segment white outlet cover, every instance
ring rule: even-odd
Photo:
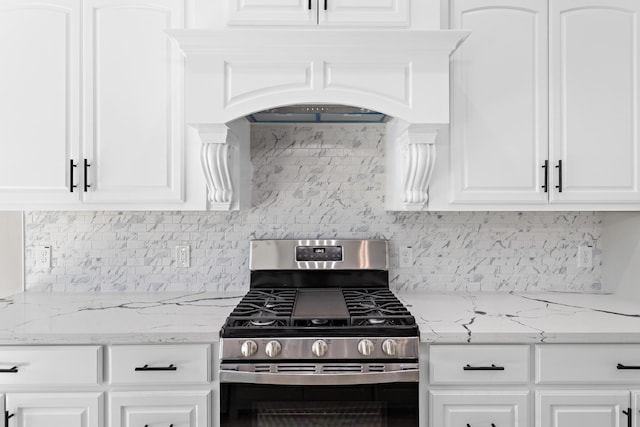
[[[413,250],[412,246],[404,246],[400,246],[399,263],[400,268],[408,268],[412,267],[414,262],[413,255]]]
[[[178,267],[182,268],[186,268],[190,267],[190,245],[183,245],[181,246],[176,246],[176,262]]]
[[[593,249],[591,246],[583,245],[584,246],[579,246],[578,251],[578,268],[589,268],[593,267]]]
[[[49,269],[51,266],[51,245],[41,245],[36,248],[36,264],[37,268],[44,269]]]

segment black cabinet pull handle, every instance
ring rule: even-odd
[[[18,367],[16,366],[11,367],[13,368],[5,369],[0,369],[0,373],[18,373]]]
[[[617,365],[617,369],[622,370],[640,370],[640,366],[629,366],[618,363]]]
[[[558,185],[555,186],[556,189],[561,193],[563,188],[562,181],[562,160],[558,160],[558,165],[557,165],[554,167],[558,169]]]
[[[309,0],[308,3],[308,10],[312,10],[312,0]]]
[[[169,427],[173,427],[174,425],[175,424],[170,424]],[[144,427],[148,427],[148,426],[146,423]]]
[[[464,369],[462,370],[469,371],[502,371],[506,369],[502,366],[495,366],[497,365],[493,364],[490,366],[481,366],[475,367],[468,364],[462,368]]]
[[[632,427],[632,413],[631,408],[627,408],[629,409],[626,411],[623,410],[622,413],[625,415],[627,415],[628,421],[628,427]]]
[[[544,169],[544,185],[540,188],[544,189],[545,194],[546,193],[548,192],[548,160],[545,160],[544,164],[542,165],[542,169]]]
[[[9,425],[9,419],[15,416],[15,413],[11,414],[10,415],[8,411],[5,411],[4,415],[5,419],[5,426],[8,427]]]
[[[149,367],[149,365],[145,365],[141,367],[137,367],[136,366],[135,371],[176,371],[177,369],[176,365],[171,364],[167,367]]]
[[[77,188],[77,185],[74,184],[74,168],[78,167],[74,163],[72,158],[70,161],[70,170],[69,174],[70,178],[70,192],[72,193],[74,192],[74,188]]]
[[[496,427],[494,423],[491,423],[491,427]],[[471,427],[470,424],[467,423],[466,425],[467,427]]]
[[[324,9],[325,11],[328,10],[328,0],[324,0]]]
[[[91,185],[88,184],[88,169],[91,165],[89,164],[87,159],[84,159],[84,192],[87,192]]]

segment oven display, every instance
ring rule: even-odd
[[[320,247],[316,246],[296,246],[296,261],[301,262],[309,261],[316,262],[328,262],[343,261],[343,246],[324,246]]]

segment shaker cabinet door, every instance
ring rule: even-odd
[[[79,94],[80,0],[1,0],[0,6],[0,209],[20,209],[27,203],[46,203],[51,206],[68,207],[78,202],[78,192],[70,193],[70,174],[74,172],[74,179],[78,178],[77,169],[70,166],[71,159],[77,162],[80,127]]]
[[[115,392],[110,394],[110,427],[138,427],[145,426],[156,427],[172,425],[182,427],[208,427],[208,422],[210,402],[210,391],[190,391],[162,392],[148,391],[146,392]]]
[[[451,131],[452,203],[547,203],[547,195],[542,187],[544,183],[544,171],[541,167],[547,158],[548,146],[548,99],[547,2],[538,0],[451,0],[451,28],[471,30],[471,34],[452,56],[452,122]]]
[[[8,421],[8,427],[103,427],[103,399],[101,393],[8,393],[6,397],[6,409],[11,417]]]
[[[445,427],[460,427],[465,426],[482,427],[486,426],[507,427],[526,427],[528,423],[528,405],[529,393],[522,391],[496,392],[468,391],[431,391],[430,396],[430,426]]]
[[[183,198],[183,104],[182,100],[183,58],[178,49],[168,37],[164,30],[184,27],[184,5],[182,0],[85,0],[83,4],[84,45],[84,123],[83,156],[88,162],[87,177],[89,188],[82,194],[84,203],[117,203],[122,206],[138,203],[152,208],[154,203],[180,202]]]
[[[375,26],[380,26],[387,27],[391,26],[400,27],[407,27],[411,24],[410,7],[410,0],[318,0],[319,6],[318,20],[320,25]]]
[[[313,26],[317,25],[318,4],[316,0],[217,0],[216,1],[226,1],[226,21],[229,26],[304,26]]]
[[[538,391],[536,397],[536,427],[625,427],[629,425],[627,416],[624,412],[628,410],[630,403],[630,393],[626,391],[577,391]]]
[[[551,191],[550,200],[560,202],[640,202],[640,143],[639,134],[640,72],[639,68],[640,44],[638,23],[640,19],[640,3],[636,0],[550,0],[550,88],[551,92],[550,141],[553,187],[562,185],[562,191]],[[563,168],[556,168],[561,160]]]

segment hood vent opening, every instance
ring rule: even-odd
[[[245,118],[253,123],[327,123],[331,124],[348,123],[385,123],[389,121],[391,117],[383,113],[364,108],[343,105],[331,104],[301,104],[268,109],[250,114]]]

